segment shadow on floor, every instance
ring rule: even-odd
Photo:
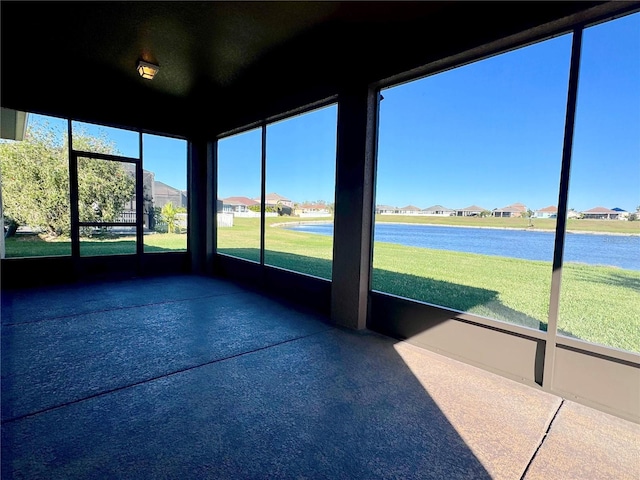
[[[368,332],[353,332],[331,327],[324,318],[291,309],[271,299],[221,281],[199,277],[179,276],[13,292],[2,302],[10,320],[2,330],[2,478],[413,478],[491,478],[486,470],[398,354],[391,339]]]

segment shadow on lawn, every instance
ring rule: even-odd
[[[581,282],[596,283],[613,287],[628,289],[634,292],[640,291],[640,272],[631,270],[620,270],[620,272],[613,272],[608,269],[606,270],[595,267],[591,268],[588,272],[582,269],[573,271],[565,266],[565,273],[567,279],[573,278]]]
[[[444,306],[451,309],[524,326],[538,330],[547,331],[548,298],[540,298],[540,304],[544,301],[546,305],[540,305],[535,316],[505,305],[500,298],[502,292],[441,281],[426,277],[397,273],[381,269],[374,268],[372,274],[372,286],[374,290],[435,305]],[[567,262],[564,267],[563,276],[563,283],[577,285],[581,283],[606,286],[621,292],[636,292],[640,290],[640,271],[578,264]],[[265,251],[265,263],[287,269],[328,279],[331,279],[331,261],[280,252]],[[259,261],[259,249],[228,249],[220,251],[230,255]],[[582,330],[570,331],[558,327],[558,334],[568,337],[579,339],[583,337]]]
[[[547,323],[504,305],[499,299],[499,292],[493,290],[457,284],[429,278],[395,272],[374,268],[372,274],[372,289],[382,292],[463,312],[467,312],[486,317],[545,331]],[[274,251],[265,251],[265,264],[309,275],[331,280],[332,262],[328,260]],[[259,262],[259,250],[254,248],[227,248],[218,249],[218,253]]]

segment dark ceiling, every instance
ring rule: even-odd
[[[4,107],[51,114],[168,134],[184,135],[197,127],[209,134],[246,124],[335,94],[353,85],[370,83],[443,57],[592,7],[605,2],[239,2],[40,2],[4,0],[0,3],[2,22],[2,66],[1,102]],[[141,79],[134,68],[139,57],[160,64],[160,72],[153,81]]]

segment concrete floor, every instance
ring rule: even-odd
[[[2,292],[2,479],[22,478],[71,479],[192,479],[221,478],[372,479],[383,478],[458,479],[640,479],[640,426],[401,342],[370,332],[354,332],[332,327],[325,318],[229,283],[196,276],[176,276],[28,290]]]

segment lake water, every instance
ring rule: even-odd
[[[470,228],[424,225],[411,225],[384,223],[377,223],[373,240],[417,247],[447,250],[552,262],[554,245],[554,233],[550,232],[481,228]],[[566,233],[564,261],[613,266],[634,270],[640,270],[640,236],[587,234],[577,233]],[[286,228],[322,235],[333,235],[333,224],[327,223],[297,225]]]

